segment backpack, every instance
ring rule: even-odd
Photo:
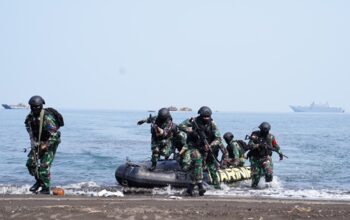
[[[50,108],[45,108],[45,111],[48,112],[48,113],[53,115],[57,123],[58,127],[60,127],[64,126],[64,121],[63,117],[56,109],[49,107]]]

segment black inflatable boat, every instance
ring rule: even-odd
[[[148,170],[151,164],[150,162],[139,164],[128,162],[118,167],[115,173],[116,180],[123,186],[136,187],[150,188],[157,187],[164,187],[169,185],[180,188],[185,187],[191,182],[189,173],[182,171],[177,161],[175,160],[159,160],[156,168],[153,172]],[[238,168],[230,168],[222,169],[218,170],[218,174],[221,182],[230,183],[252,178],[251,177],[250,167],[242,167]],[[204,181],[208,183],[210,182],[207,172],[204,172]]]

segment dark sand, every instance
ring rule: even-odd
[[[108,219],[199,219],[203,220],[212,219],[218,220],[225,219],[248,219],[246,220],[281,219],[350,219],[350,201],[317,201],[297,200],[248,198],[227,198],[207,196],[190,198],[188,197],[178,197],[172,198],[168,196],[161,197],[143,196],[132,196],[107,198],[103,198],[76,196],[65,196],[61,197],[55,196],[27,195],[13,196],[5,195],[0,197],[0,219],[83,219],[85,220]]]

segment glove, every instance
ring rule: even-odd
[[[257,145],[254,145],[253,149],[258,149],[260,146],[260,144],[255,144]]]
[[[283,155],[281,154],[279,154],[279,159],[282,160],[283,160]]]
[[[238,166],[240,162],[239,159],[235,159],[233,163],[233,166],[237,167]]]
[[[230,163],[228,159],[226,158],[224,158],[223,163],[223,168],[227,168],[228,167]]]
[[[48,145],[46,144],[41,144],[40,149],[42,151],[47,151],[48,149]]]
[[[143,120],[141,120],[137,122],[137,125],[141,125],[146,121]]]

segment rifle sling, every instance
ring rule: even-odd
[[[40,113],[40,118],[39,131],[38,142],[40,145],[41,141],[42,128],[43,126],[44,114],[45,110],[43,108]]]

